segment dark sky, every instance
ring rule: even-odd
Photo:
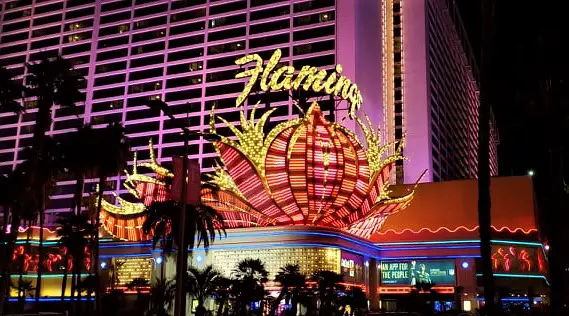
[[[548,130],[553,123],[556,132],[566,139],[566,121],[557,122],[552,117],[558,118],[567,114],[567,96],[569,90],[567,86],[569,51],[565,46],[569,46],[569,35],[568,31],[569,19],[566,1],[534,0],[495,0],[494,85],[493,98],[492,103],[499,129],[501,143],[499,147],[500,175],[517,175],[526,173],[528,169],[541,170],[543,166],[552,131]],[[472,45],[479,57],[481,29],[480,0],[457,0]],[[546,98],[551,98],[553,94],[555,101],[547,103]],[[549,86],[553,87],[549,92],[544,88]]]
[[[494,42],[492,107],[495,114],[500,134],[499,157],[500,176],[527,174],[528,170],[535,170],[534,183],[538,209],[537,218],[546,239],[569,241],[569,233],[565,228],[564,218],[569,206],[569,193],[565,186],[569,181],[569,16],[569,1],[561,0],[495,0],[495,35]],[[471,42],[479,57],[481,31],[480,0],[457,0]]]

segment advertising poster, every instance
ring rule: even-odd
[[[433,283],[439,285],[454,285],[456,282],[455,263],[452,259],[447,261],[386,261],[381,262],[381,285],[403,285],[412,286],[418,283]]]

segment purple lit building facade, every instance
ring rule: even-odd
[[[410,159],[404,163],[403,174],[398,175],[407,182],[413,181],[425,170],[429,170],[423,179],[424,182],[477,178],[477,144],[479,95],[478,82],[478,70],[459,15],[453,0],[395,0],[386,2],[386,12],[394,12],[386,24],[392,23],[389,29],[393,29],[393,45],[387,48],[386,61],[394,64],[393,76],[388,76],[388,86],[393,84],[393,95],[385,101],[389,131],[395,134],[389,134],[390,139],[399,139],[402,134],[406,134],[405,155]],[[490,167],[492,175],[498,175],[497,156],[498,135],[495,123],[492,119],[491,123],[490,152]]]
[[[460,28],[443,0],[329,0],[307,1],[251,0],[182,0],[178,1],[120,0],[116,1],[62,0],[17,0],[3,1],[0,19],[0,63],[22,77],[26,75],[24,64],[38,59],[40,54],[61,55],[71,60],[86,79],[85,98],[75,111],[55,108],[50,134],[54,136],[67,133],[87,122],[101,127],[111,122],[123,122],[139,160],[149,159],[148,140],[152,139],[158,159],[167,167],[172,155],[182,155],[183,143],[175,124],[159,113],[150,110],[143,104],[150,99],[161,99],[167,101],[178,120],[185,121],[193,130],[208,130],[210,108],[215,105],[217,114],[231,122],[238,122],[238,109],[234,107],[236,97],[243,88],[245,80],[233,79],[240,70],[234,63],[235,58],[251,53],[258,53],[266,60],[277,47],[283,51],[282,61],[298,69],[306,64],[330,70],[336,64],[342,64],[346,75],[359,85],[363,95],[365,111],[375,124],[383,124],[386,140],[396,140],[407,134],[405,154],[411,159],[396,172],[400,181],[414,182],[425,169],[429,170],[423,182],[476,177],[476,110],[478,99],[474,68],[461,44]],[[21,149],[30,145],[35,117],[34,100],[23,100],[27,109],[25,114],[0,113],[0,173],[6,173],[22,161]],[[268,128],[299,114],[286,92],[274,92],[269,95],[256,94],[249,98],[248,107],[261,100],[263,109],[277,107]],[[74,180],[59,182],[52,195],[49,215],[69,210],[74,189]],[[190,141],[190,157],[197,159],[205,172],[215,165],[213,146],[198,138]],[[320,99],[321,106],[329,111],[334,104],[336,121],[346,117],[346,105],[329,99]],[[124,177],[110,178],[107,190],[122,192]],[[95,186],[87,184],[84,193],[92,192]],[[492,167],[496,170],[494,141]],[[224,128],[219,124],[218,132],[224,134]]]

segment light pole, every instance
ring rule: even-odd
[[[184,124],[177,123],[177,127],[181,129],[184,140],[182,163],[182,184],[180,198],[181,207],[179,221],[180,226],[178,238],[179,242],[176,269],[176,294],[174,308],[174,316],[185,316],[186,305],[185,284],[185,276],[187,269],[188,250],[185,242],[186,238],[186,218],[187,196],[188,157],[189,138],[191,135],[200,136],[207,140],[212,141],[220,140],[219,136],[215,134],[198,132],[189,130]],[[175,118],[170,112],[167,104],[160,100],[153,100],[146,103],[150,108],[159,110],[165,114],[171,120],[176,123]],[[195,236],[190,237],[195,239]]]

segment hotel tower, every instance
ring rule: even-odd
[[[383,129],[384,141],[396,141],[406,136],[405,155],[410,159],[397,167],[397,181],[413,182],[427,169],[423,182],[476,177],[478,87],[475,66],[458,16],[451,2],[440,0],[320,0],[316,1],[248,0],[98,0],[2,0],[0,20],[0,64],[9,69],[21,80],[27,75],[25,64],[35,62],[43,55],[61,55],[72,62],[79,73],[86,78],[83,102],[78,103],[76,109],[54,108],[50,133],[53,137],[70,132],[87,122],[101,127],[111,122],[122,122],[140,162],[149,158],[148,143],[151,139],[159,162],[171,167],[171,157],[183,153],[183,141],[175,122],[145,106],[147,100],[160,99],[167,102],[176,118],[194,130],[208,130],[210,109],[215,106],[217,115],[231,122],[239,122],[239,109],[235,107],[235,99],[243,89],[246,79],[233,78],[242,70],[234,61],[241,56],[256,53],[267,61],[276,48],[282,51],[281,63],[300,69],[304,64],[330,70],[337,64],[343,65],[343,74],[357,84],[362,92],[365,112]],[[25,113],[18,115],[8,112],[0,113],[0,173],[7,173],[23,160],[22,149],[31,145],[36,109],[34,99],[24,99]],[[288,91],[265,94],[261,92],[251,94],[246,109],[260,101],[262,111],[276,107],[267,128],[297,116],[303,109],[292,102]],[[69,210],[75,182],[62,179],[53,192],[46,222],[52,222],[56,213]],[[329,118],[355,128],[354,121],[347,119],[347,104],[331,98],[307,93],[302,98],[316,98]],[[214,147],[206,141],[197,138],[190,140],[189,153],[207,171],[216,164]],[[124,177],[110,178],[109,191],[124,192]],[[496,173],[496,133],[493,129],[492,170]],[[92,192],[96,188],[88,182],[84,193]],[[219,123],[218,134],[230,132]]]

